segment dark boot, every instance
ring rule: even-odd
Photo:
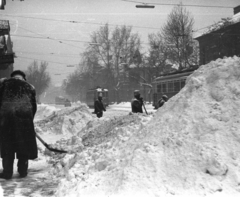
[[[27,176],[28,166],[28,159],[24,158],[20,158],[19,160],[18,158],[18,165],[17,163],[18,168],[18,172],[21,178],[23,178]]]
[[[13,174],[13,168],[14,158],[12,158],[5,156],[7,157],[2,158],[2,161],[3,171],[4,172],[0,173],[0,178],[7,179],[11,179]]]

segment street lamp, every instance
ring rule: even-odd
[[[144,4],[142,5],[136,5],[136,8],[155,8],[155,6],[154,5],[150,5]]]

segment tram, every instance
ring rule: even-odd
[[[70,100],[61,96],[56,96],[55,99],[55,104],[58,105],[65,105],[63,106],[67,107],[71,106],[71,104]]]
[[[94,107],[94,103],[97,99],[99,95],[102,95],[103,100],[102,101],[105,107],[109,105],[108,90],[109,89],[100,88],[102,87],[98,87],[96,88],[90,89],[87,91],[86,98],[86,103],[89,107],[93,108]]]
[[[188,76],[193,73],[196,69],[196,68],[194,69],[185,71],[180,73],[170,74],[156,78],[153,82],[153,105],[156,109],[158,104],[157,102],[163,95],[167,95],[169,99],[170,98],[175,95],[185,86],[185,82]]]

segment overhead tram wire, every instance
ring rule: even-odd
[[[21,53],[25,53],[30,54],[28,53],[35,55],[33,54],[38,55],[47,55],[54,56],[63,57],[66,58],[64,57],[73,58],[79,58],[81,57],[77,54],[64,54],[50,53],[41,53],[37,52],[23,51],[14,50],[15,54],[16,52]]]
[[[104,25],[107,24],[110,26],[115,26],[113,27],[119,26],[122,24],[117,24],[105,23],[104,24],[100,23],[78,21],[62,20],[53,19],[47,18],[34,17],[24,16],[14,15],[4,14],[0,14],[1,15],[11,17],[28,18],[34,19],[37,20],[42,20],[58,22],[72,23],[76,24],[81,23],[91,25],[93,25],[106,26]],[[130,25],[126,25],[127,27],[131,27],[145,29],[154,29],[158,30],[161,28],[152,27],[136,26]]]
[[[231,9],[234,7],[226,6],[219,6],[203,5],[199,5],[195,4],[197,5],[191,4],[181,4],[182,6],[191,7],[203,7],[218,8],[227,8]],[[120,0],[123,1],[128,2],[139,3],[149,5],[147,4],[152,5],[158,5],[169,6],[180,5],[178,4],[159,3],[152,3],[152,2],[150,3],[137,1],[125,0]]]
[[[17,35],[12,35],[10,36],[21,37],[29,38],[38,39],[48,39],[50,38],[44,37],[37,37],[31,36]],[[63,39],[64,41],[75,42],[80,42],[88,44],[92,44],[92,42],[84,41],[75,40],[71,40]],[[147,45],[150,43],[142,43],[141,44]],[[57,40],[61,40],[59,39],[54,39]],[[99,43],[95,43],[93,44],[97,44]],[[130,44],[132,43],[127,43]]]
[[[38,33],[32,31],[18,26],[18,28],[19,28],[32,33],[35,34],[42,36],[44,38],[56,41],[62,44],[68,45],[74,47],[83,49],[83,47],[80,47],[73,45],[63,42],[60,40],[46,36],[44,36]]]
[[[22,37],[29,38],[31,38],[36,39],[34,38],[39,39],[49,39],[57,41],[61,41],[62,44],[62,41],[77,42],[89,44],[91,42],[85,41],[75,40],[61,39],[57,39],[46,37],[38,37],[34,36],[20,35],[15,34],[14,36],[14,34],[10,36]]]
[[[51,61],[40,59],[25,57],[17,55],[17,58],[21,58],[26,59],[35,60],[47,62],[59,64],[63,65],[67,65],[65,66],[69,65],[76,66],[80,64],[70,64],[57,62]]]
[[[51,37],[41,35],[41,34],[34,32],[25,28],[19,27],[20,28],[30,32],[41,36],[42,37],[33,37],[31,36],[17,35],[16,34],[11,36],[24,37],[32,38],[43,39],[49,39],[59,41],[61,44],[62,42],[62,41],[77,42],[89,44],[91,44],[91,42],[87,41],[76,40],[62,39],[51,38]],[[69,45],[72,46],[83,49],[83,47],[78,47],[73,45]],[[142,43],[141,44],[147,45],[150,43]]]

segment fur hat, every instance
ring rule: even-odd
[[[134,95],[140,95],[140,91],[138,90],[134,90]]]
[[[17,75],[21,75],[26,82],[26,76],[24,72],[20,70],[16,70],[12,72],[10,76],[13,77]]]

